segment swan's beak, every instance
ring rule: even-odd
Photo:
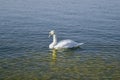
[[[50,38],[52,36],[49,34],[48,38]]]

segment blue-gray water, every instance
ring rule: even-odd
[[[120,31],[120,0],[0,0],[0,80],[71,80],[116,80],[120,79]],[[67,39],[71,39],[75,41],[84,43],[80,49],[57,52],[49,50],[48,45],[51,43],[52,39],[48,37],[48,32],[53,29],[56,30],[58,36],[58,40]]]

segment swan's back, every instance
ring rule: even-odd
[[[79,43],[76,42],[72,40],[66,39],[68,40],[63,40],[58,43],[54,48],[56,49],[63,48],[71,48],[79,46]]]

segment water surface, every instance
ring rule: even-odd
[[[93,80],[118,80],[120,77],[120,31],[120,1],[118,0],[60,0],[5,0],[1,0],[0,3],[0,79],[3,80],[64,80]],[[63,51],[53,51],[48,49],[48,45],[52,42],[52,38],[48,39],[48,32],[53,29],[57,30],[58,40],[67,39],[71,39],[75,41],[84,43],[80,49]]]

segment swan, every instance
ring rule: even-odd
[[[63,40],[57,43],[57,36],[55,32],[55,30],[51,30],[49,33],[49,37],[52,36],[53,36],[53,41],[49,46],[50,49],[62,49],[75,48],[80,47],[80,45],[84,44],[82,43],[78,43],[74,41],[69,39]]]

